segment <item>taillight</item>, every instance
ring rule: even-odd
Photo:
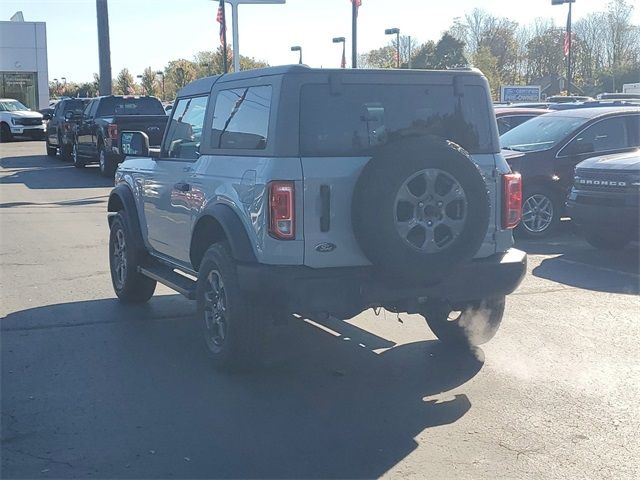
[[[295,239],[295,191],[294,182],[290,181],[275,181],[268,184],[269,200],[269,234],[278,239],[287,240]]]
[[[109,124],[108,127],[108,134],[109,138],[114,139],[116,139],[118,135],[118,128],[117,124]]]
[[[522,212],[522,181],[520,173],[503,174],[503,206],[502,225],[503,229],[511,229],[516,227],[521,220]]]

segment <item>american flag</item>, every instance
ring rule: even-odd
[[[217,14],[217,21],[220,25],[219,35],[220,37],[220,42],[224,47],[225,43],[226,37],[226,28],[224,4],[224,0],[220,0],[218,9]]]
[[[355,13],[357,17],[358,8],[361,6],[362,3],[362,0],[351,0],[351,2],[355,7]]]
[[[567,23],[565,32],[564,37],[564,41],[563,48],[564,56],[568,56],[571,46],[571,36],[570,32],[571,26],[571,20],[570,13],[567,18]]]

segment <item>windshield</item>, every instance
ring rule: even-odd
[[[543,115],[532,119],[522,124],[503,134],[500,138],[502,148],[512,150],[523,152],[535,152],[550,149],[557,145],[564,138],[589,120],[588,118],[581,118],[561,116],[553,116]]]
[[[0,111],[27,111],[30,109],[18,101],[14,100],[9,100],[11,101],[4,101],[0,102]]]
[[[157,98],[149,97],[132,98],[114,97],[110,97],[102,100],[98,109],[97,116],[128,115],[166,115],[161,103]]]

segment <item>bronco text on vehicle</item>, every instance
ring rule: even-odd
[[[157,280],[196,300],[207,346],[216,365],[223,368],[243,367],[258,359],[266,327],[275,316],[295,313],[308,318],[327,314],[346,319],[372,307],[422,314],[440,340],[466,345],[484,343],[495,334],[504,312],[505,296],[517,289],[526,269],[526,254],[512,248],[512,228],[520,221],[522,185],[500,154],[496,124],[485,78],[476,70],[427,71],[321,70],[298,65],[247,71],[197,80],[179,91],[159,152],[149,152],[146,136],[140,132],[121,132],[122,152],[129,155],[116,171],[116,185],[109,199],[110,259],[113,287],[123,302],[145,302],[153,295]]]

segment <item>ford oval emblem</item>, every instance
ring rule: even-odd
[[[338,247],[334,244],[329,242],[322,242],[324,243],[319,243],[315,248],[316,251],[322,253],[328,253],[333,251]]]

